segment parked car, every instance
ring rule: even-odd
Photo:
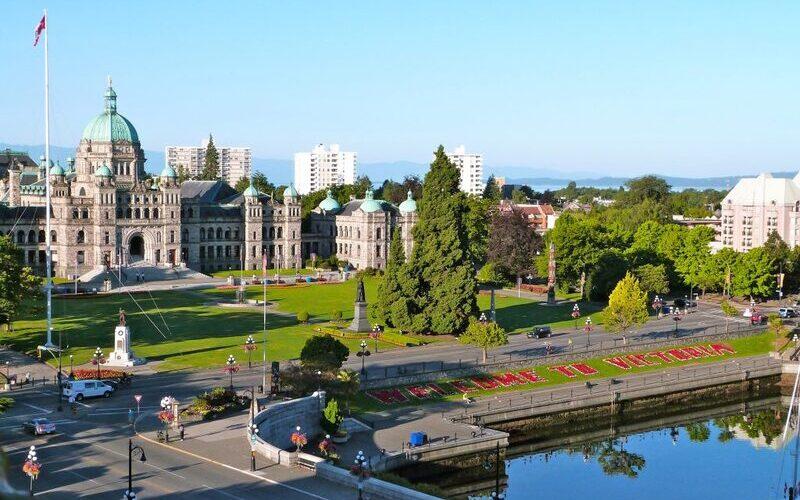
[[[85,398],[98,397],[103,397],[107,398],[111,396],[115,389],[99,380],[76,380],[68,382],[63,390],[63,395],[69,398],[74,396],[75,400],[80,401]]]
[[[105,380],[101,380],[101,382],[111,387],[112,389],[116,391],[119,387],[119,382],[117,381],[103,379]]]
[[[41,435],[50,434],[55,432],[56,428],[55,424],[50,422],[47,418],[34,418],[34,419],[27,421],[23,423],[23,429],[35,435]]]
[[[535,326],[532,331],[527,333],[527,338],[547,338],[551,336],[552,332],[551,327],[546,325],[540,326]]]
[[[780,318],[794,318],[798,316],[797,312],[795,309],[789,308],[785,308],[785,307],[779,309],[778,313]]]
[[[750,319],[751,325],[762,325],[766,324],[768,319],[766,315],[756,312],[751,315]]]

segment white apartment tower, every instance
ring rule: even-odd
[[[219,156],[220,178],[232,186],[236,184],[239,179],[250,177],[252,166],[252,159],[250,147],[238,147],[216,146]],[[189,176],[194,177],[201,175],[205,165],[205,157],[208,138],[199,146],[166,146],[165,151],[166,163],[177,172],[181,166],[186,170]]]
[[[483,179],[483,159],[482,154],[470,153],[466,152],[465,146],[461,145],[451,152],[447,153],[448,158],[460,170],[460,189],[467,194],[482,195],[485,186]]]
[[[338,144],[331,144],[327,149],[323,144],[319,144],[310,152],[294,153],[294,185],[299,194],[303,195],[324,189],[334,185],[351,184],[355,182],[356,172],[356,152],[341,152]]]

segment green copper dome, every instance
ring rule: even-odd
[[[98,177],[112,177],[113,175],[109,167],[104,164],[96,169],[94,175]]]
[[[365,199],[360,206],[361,210],[368,213],[382,210],[382,205],[380,201],[373,199],[373,193],[372,189],[368,189],[365,195]]]
[[[166,165],[160,174],[160,177],[165,178],[177,178],[177,175],[174,169],[174,168],[169,165]]]
[[[83,131],[82,140],[88,140],[102,142],[107,142],[126,141],[132,143],[139,143],[138,135],[133,125],[124,117],[117,113],[116,94],[111,86],[111,82],[109,78],[109,84],[104,97],[105,101],[105,107],[104,112],[98,115],[92,120],[88,124]]]
[[[294,183],[290,183],[288,187],[284,190],[283,194],[284,198],[290,197],[294,198],[298,198],[298,194],[293,184]]]
[[[334,199],[330,190],[327,191],[327,196],[319,205],[320,209],[326,212],[333,212],[338,211],[341,207],[338,201]]]
[[[64,169],[58,164],[56,164],[56,165],[50,168],[50,175],[62,176],[65,175]]]
[[[244,196],[249,197],[257,197],[259,196],[259,192],[251,183],[246,189],[243,194]]]
[[[410,189],[407,193],[407,199],[402,202],[399,206],[399,210],[403,213],[407,213],[416,212],[417,209],[417,205],[415,201],[412,196],[412,192]]]

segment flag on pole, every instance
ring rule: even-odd
[[[46,28],[46,14],[45,16],[44,14],[35,30],[35,36],[33,46],[35,47],[38,43],[41,34]]]
[[[267,277],[267,256],[266,252],[262,252],[262,277],[265,278]]]

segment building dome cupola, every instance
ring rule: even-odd
[[[111,79],[109,76],[108,86],[104,95],[104,111],[89,122],[85,128],[82,135],[82,140],[97,142],[112,142],[123,141],[135,144],[139,143],[138,133],[131,122],[117,112],[117,95],[111,84]]]
[[[411,213],[416,212],[417,208],[416,202],[413,198],[412,190],[407,191],[407,199],[402,202],[399,206],[400,213]]]
[[[370,187],[366,192],[364,201],[361,203],[360,208],[363,211],[369,213],[378,211],[382,210],[382,206],[381,202],[373,198],[373,191]]]
[[[56,165],[50,168],[50,175],[53,176],[64,176],[65,172],[58,162],[57,161]]]
[[[284,200],[289,199],[293,201],[297,200],[298,194],[293,184],[294,183],[290,183],[288,187],[284,190],[283,194]]]
[[[161,179],[162,178],[169,179],[177,179],[177,174],[174,169],[174,168],[169,165],[166,165],[160,174]]]
[[[319,209],[325,212],[337,212],[341,207],[339,203],[333,196],[331,190],[327,190],[327,196],[319,205]]]
[[[95,170],[95,174],[94,172],[95,177],[102,178],[109,178],[113,176],[112,172],[108,166],[104,164],[103,164]]]
[[[251,177],[249,181],[249,185],[248,186],[242,194],[246,197],[254,198],[258,198],[259,194],[260,194],[258,190],[254,187],[252,177]]]

